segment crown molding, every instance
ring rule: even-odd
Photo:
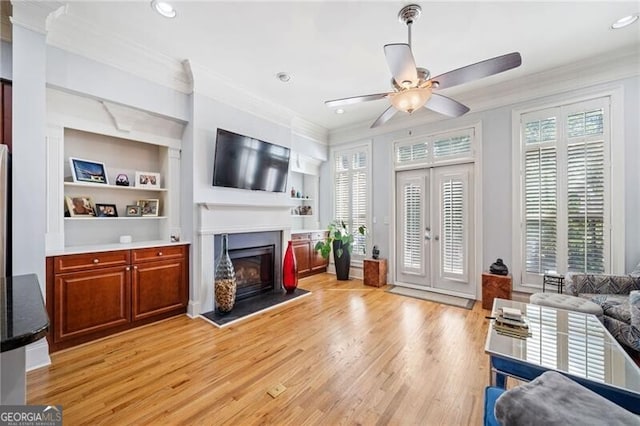
[[[191,93],[191,84],[181,61],[151,50],[131,40],[122,37],[108,30],[104,31],[93,24],[77,17],[66,14],[51,23],[47,36],[47,44],[108,65],[166,87],[185,93]]]
[[[291,121],[291,129],[293,134],[301,136],[323,145],[328,145],[328,129],[297,116],[294,116]]]
[[[46,35],[52,22],[59,17],[67,13],[67,5],[56,1],[14,1],[12,3],[12,14],[10,21],[12,25],[17,25],[30,30]]]
[[[625,49],[620,49],[605,55],[601,55],[552,69],[529,75],[503,83],[491,85],[455,96],[456,100],[471,107],[471,113],[476,113],[496,108],[519,103],[618,80],[629,78],[640,75],[640,56],[635,45]],[[415,116],[406,115],[377,128],[371,130],[369,120],[329,131],[329,145],[339,144],[373,137],[408,128],[449,119],[436,113],[429,112]]]

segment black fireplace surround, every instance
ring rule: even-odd
[[[278,266],[282,264],[281,231],[268,231],[266,232],[259,232],[228,234],[228,242],[229,254],[235,270],[237,286],[236,295],[236,301],[276,291],[281,292],[281,272]],[[221,246],[221,235],[214,235],[214,263],[219,258]]]

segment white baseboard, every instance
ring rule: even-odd
[[[193,318],[198,317],[201,313],[201,302],[197,301],[190,300],[188,304],[187,311],[187,315],[191,318]]]
[[[26,347],[26,371],[29,371],[46,366],[51,364],[51,360],[49,354],[49,350],[47,340],[43,338],[40,340],[31,344]]]

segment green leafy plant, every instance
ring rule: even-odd
[[[349,230],[344,221],[333,220],[328,226],[328,237],[323,241],[319,241],[315,246],[315,250],[320,252],[324,259],[328,259],[332,249],[334,241],[342,241],[342,247],[336,250],[336,257],[340,258],[346,248],[350,254],[352,251],[352,244],[354,240],[354,235]],[[365,225],[359,226],[357,231],[359,235],[366,235],[367,229]]]

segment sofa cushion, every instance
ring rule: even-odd
[[[640,352],[640,329],[631,325],[631,324],[624,322],[608,316],[603,316],[603,323],[611,335],[620,343],[636,351]]]
[[[630,314],[629,295],[603,294],[582,294],[579,296],[589,300],[601,306],[604,315],[611,317],[623,322],[630,324],[631,318]]]
[[[532,381],[509,390],[501,395],[497,400],[495,406],[495,416],[503,426],[517,425],[522,426],[532,425],[559,426],[574,425],[578,426],[593,425],[638,425],[640,420],[637,416],[601,396],[566,377],[554,371],[547,371]]]
[[[530,296],[530,303],[542,306],[547,306],[560,309],[582,312],[588,314],[593,314],[600,318],[603,313],[602,308],[597,304],[585,298],[579,297],[575,297],[570,295],[553,293],[535,293]]]
[[[640,291],[632,291],[629,296],[630,313],[631,321],[631,325],[640,331]]]
[[[629,275],[636,277],[640,277],[640,262],[639,262],[632,271]]]

